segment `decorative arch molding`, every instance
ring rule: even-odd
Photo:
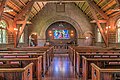
[[[84,33],[84,37],[88,36],[86,35],[89,34],[93,37],[94,37],[93,33],[91,31],[87,31],[85,32]]]
[[[109,19],[110,21],[109,20],[110,24],[110,25],[112,29],[112,30],[116,30],[116,26],[117,28],[116,24],[118,20],[119,18],[120,20],[120,15],[117,15]]]
[[[76,30],[77,34],[77,38],[78,37],[82,36],[83,32],[80,26],[76,21],[71,18],[70,17],[57,15],[58,16],[55,16],[49,19],[44,22],[44,26],[42,28],[41,32],[38,34],[40,34],[40,38],[45,39],[45,33],[48,27],[52,24],[59,21],[63,21],[68,23],[72,25]]]

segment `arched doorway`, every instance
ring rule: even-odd
[[[52,24],[47,28],[46,33],[46,41],[50,43],[52,45],[73,45],[77,44],[77,34],[75,29],[70,23],[63,21],[60,21],[56,22]]]
[[[32,33],[29,37],[29,46],[37,46],[38,44],[37,39],[38,37],[36,33]]]

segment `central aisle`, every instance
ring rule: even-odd
[[[58,53],[58,56],[55,56],[52,63],[51,62],[51,66],[50,66],[48,71],[45,76],[43,80],[78,80],[75,78],[75,74],[73,69],[72,64],[69,59],[68,55],[59,55]]]

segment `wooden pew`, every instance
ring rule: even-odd
[[[15,55],[24,56],[22,55],[26,56],[25,55],[30,57],[33,56],[42,56],[43,66],[42,65],[43,71],[43,73],[44,75],[50,65],[51,62],[54,56],[53,49],[53,47],[48,48],[50,49],[44,51],[43,49],[43,51],[39,50],[36,50],[39,48],[35,48],[36,49],[34,52],[34,49],[31,51],[25,50],[21,50],[19,51],[20,50],[7,51],[9,50],[5,51],[0,51],[0,55],[2,58],[3,54],[5,56],[11,56]],[[8,53],[9,54],[4,54],[4,53]],[[16,54],[11,54],[11,53],[15,53]],[[31,47],[31,49],[32,49],[32,48]],[[43,53],[44,52],[46,53]],[[18,54],[17,55],[17,53],[18,53]]]
[[[115,56],[116,54],[118,58],[119,56],[120,50],[114,50],[110,48],[111,49],[107,48],[107,49],[100,48],[96,47],[98,48],[94,47],[70,47],[69,45],[69,54],[70,60],[71,60],[76,72],[77,72],[78,75],[80,75],[80,68],[82,68],[82,56],[92,56],[90,57],[99,56],[103,56],[104,53],[104,56],[110,56],[108,57],[112,56]],[[78,50],[75,50],[76,49]]]
[[[101,67],[96,65],[96,64],[93,63],[91,64],[92,68],[92,80],[120,80],[120,63],[118,66],[117,64],[117,68],[115,64],[114,66],[109,65],[109,68],[105,67]],[[111,66],[111,67],[110,68],[110,66]]]
[[[24,58],[26,57],[22,58],[23,57],[19,58],[0,58],[0,62],[4,64],[8,64],[6,65],[11,64],[16,62],[19,63],[21,67],[22,67],[32,62],[33,64],[34,62],[33,67],[32,69],[34,74],[33,73],[33,78],[38,79],[36,80],[41,80],[42,74],[42,57],[40,56],[36,58]]]
[[[52,60],[54,56],[53,49],[55,47],[23,47],[19,48],[8,48],[7,50],[3,51],[2,50],[2,54],[3,52],[6,53],[7,53],[8,50],[8,53],[30,53],[28,52],[32,53],[30,52],[36,53],[40,53],[38,52],[42,53],[40,52],[46,52],[46,61],[47,65],[46,63],[47,67],[46,65],[47,69],[49,67]],[[1,53],[1,52],[0,52],[0,53]]]
[[[82,74],[81,73],[82,67],[82,56],[89,57],[90,58],[99,57],[103,58],[106,57],[111,58],[112,57],[116,58],[120,58],[120,54],[116,53],[113,54],[109,53],[80,53],[76,52],[75,66],[75,70],[78,75]]]
[[[103,52],[101,51],[106,51],[106,52],[111,49],[107,49],[96,47],[89,47],[91,46],[86,47],[82,46],[84,47],[80,47],[72,46],[73,47],[70,46],[68,47],[69,51],[69,55],[70,59],[72,62],[73,66],[75,66],[76,52],[81,53],[90,53],[101,52],[99,51]]]
[[[36,53],[30,52],[32,53],[28,52],[30,53],[21,53],[17,52],[19,53],[2,53],[0,54],[0,58],[5,58],[5,59],[9,58],[13,59],[11,58],[36,58],[40,56],[41,56],[42,60],[41,61],[42,65],[41,63],[42,67],[42,70],[43,76],[47,70],[47,66],[46,68],[47,65],[46,58],[47,60],[46,56],[46,52],[42,53]]]
[[[29,64],[22,67],[18,67],[14,68],[10,66],[6,65],[6,67],[3,67],[1,64],[0,66],[2,66],[0,69],[0,80],[33,80],[32,77],[32,73],[33,75],[32,69],[33,63],[29,63]]]
[[[82,56],[82,60],[83,58],[82,63],[82,68],[83,66],[82,70],[82,74],[83,78],[82,76],[83,80],[86,80],[91,79],[91,69],[92,71],[90,64],[93,63],[97,64],[99,66],[104,66],[109,63],[112,62],[120,62],[120,58],[111,57],[111,58],[107,57],[103,57],[102,58],[100,57],[99,57],[95,58],[97,57],[92,58],[88,58],[84,56]]]

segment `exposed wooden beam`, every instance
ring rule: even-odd
[[[90,7],[91,11],[92,14],[94,18],[99,29],[104,41],[106,46],[108,46],[108,41],[107,37],[106,37],[101,25],[97,17],[95,10],[92,6],[91,2],[88,1],[90,0],[86,0],[88,3]]]
[[[17,24],[23,24],[25,22],[23,21],[17,21]],[[28,21],[27,20],[26,24],[32,24],[32,22]]]
[[[13,23],[13,28],[14,38],[14,48],[18,47],[17,46],[17,41],[16,43],[17,40],[16,34],[17,36],[17,34],[15,30],[14,29],[15,29],[17,25],[15,19]]]
[[[6,4],[7,0],[3,0],[0,7],[0,20],[2,16],[2,15],[4,11],[4,8]]]
[[[21,27],[21,31],[18,32],[16,36],[16,41],[15,45],[17,48],[19,41],[19,40],[24,30],[27,23],[28,17],[29,19],[30,12],[32,8],[34,2],[32,1],[31,0],[31,4],[29,4],[30,6],[28,7],[30,8],[26,10],[28,10],[26,16],[25,17],[25,21],[24,19],[23,23]]]
[[[120,8],[120,0],[116,0],[116,1]]]
[[[94,2],[90,0],[86,0],[88,3],[90,7],[91,7],[97,12],[105,19],[108,20],[106,19],[110,19],[109,18],[106,13],[103,12],[102,9],[99,8]]]
[[[19,12],[20,13],[16,15],[14,19],[15,20],[19,19],[24,15],[26,14],[24,13],[27,13],[34,3],[34,1],[32,1],[28,2],[28,4],[23,8],[25,9],[23,9]]]
[[[3,16],[2,19],[10,20],[14,20],[10,17],[5,15],[5,14],[1,15]]]
[[[107,23],[107,20],[98,20],[99,23]],[[89,22],[91,23],[96,23],[96,20],[92,20],[92,21]]]
[[[7,13],[5,13],[1,16],[5,16],[8,17],[12,19],[14,19],[14,16],[11,15]]]
[[[18,46],[19,40],[25,28],[27,21],[27,20],[29,16],[27,15],[21,27],[21,31],[19,31],[16,37],[17,37],[16,40],[16,48]]]

